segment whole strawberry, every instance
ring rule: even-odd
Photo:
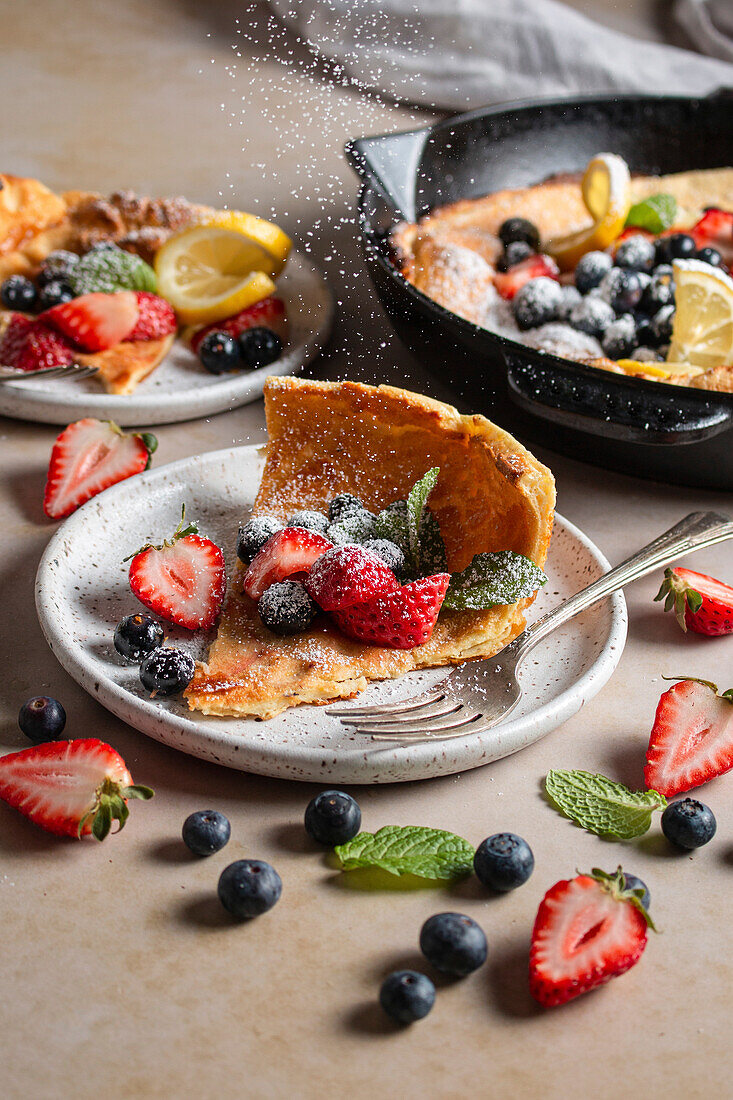
[[[132,777],[122,757],[108,745],[97,739],[47,742],[0,758],[0,798],[45,830],[56,835],[78,837],[89,834],[101,841],[108,835],[113,821],[117,819],[121,831],[129,815],[128,799],[151,799],[154,792],[148,787],[133,784]]]
[[[669,797],[698,786],[733,768],[733,687],[720,695],[715,684],[697,679],[685,679],[673,686],[660,697],[647,751],[644,774],[647,787]]]
[[[613,875],[595,868],[590,875],[582,874],[570,880],[561,880],[547,892],[539,907],[532,934],[529,969],[530,993],[544,1007],[558,1006],[609,981],[627,971],[638,961],[646,946],[648,927],[655,928],[641,900],[642,888],[628,889],[623,871],[620,866]]]
[[[691,630],[706,636],[719,636],[733,633],[733,588],[714,578],[682,567],[665,569],[665,578],[654,601],[665,600],[664,611],[674,610],[676,619],[683,631]]]
[[[162,297],[153,293],[145,291],[137,291],[136,296],[138,311],[138,318],[134,327],[125,338],[125,342],[147,341],[159,339],[176,331],[177,327],[176,315],[171,305]]]

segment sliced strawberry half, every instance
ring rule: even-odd
[[[399,587],[395,575],[380,558],[356,544],[345,544],[326,551],[314,564],[306,581],[306,587],[310,596],[327,612],[347,608],[393,591]]]
[[[501,297],[507,300],[511,300],[526,282],[542,276],[559,280],[559,268],[552,258],[544,254],[535,254],[515,265],[506,273],[497,272],[494,277],[494,284]]]
[[[182,510],[181,521],[170,539],[159,545],[148,544],[131,557],[129,572],[130,587],[135,596],[147,607],[162,618],[190,630],[207,629],[214,624],[223,602],[226,587],[225,564],[221,549],[209,539],[199,535],[196,523],[185,524],[185,506]]]
[[[665,578],[654,601],[664,600],[664,611],[674,610],[676,618],[683,631],[690,629],[696,633],[708,636],[719,636],[733,633],[733,588],[710,576],[681,567],[665,569]]]
[[[646,946],[647,928],[652,923],[637,897],[626,887],[620,867],[613,876],[600,871],[556,883],[546,894],[539,907],[532,933],[529,982],[531,995],[545,1007],[557,1006],[593,989],[624,973],[638,961]]]
[[[221,322],[210,324],[194,332],[190,339],[192,350],[197,354],[200,343],[210,331],[224,331],[235,337],[254,327],[266,327],[276,332],[284,339],[286,316],[284,303],[279,297],[271,296],[256,303],[252,306]]]
[[[167,300],[153,293],[144,291],[135,292],[138,309],[138,318],[134,326],[124,339],[129,342],[148,341],[162,338],[177,330],[176,316],[173,308]]]
[[[698,248],[716,243],[724,245],[733,246],[733,212],[711,207],[705,210],[702,216],[689,232],[695,239]]]
[[[644,774],[647,787],[669,797],[698,786],[733,768],[733,688],[719,695],[716,686],[710,682],[688,679],[676,684],[660,697],[647,751]]]
[[[112,421],[101,421],[94,418],[86,418],[71,424],[60,433],[53,446],[50,459],[44,496],[44,512],[51,519],[61,519],[70,514],[94,496],[113,485],[145,470],[157,445],[157,438],[150,433],[124,433]]]
[[[313,565],[324,553],[332,548],[333,544],[321,535],[313,531],[297,527],[286,527],[271,536],[250,564],[245,574],[243,585],[244,593],[257,601],[272,584],[289,579],[301,579],[309,573]]]
[[[74,357],[73,349],[65,337],[38,319],[29,318],[21,314],[14,314],[0,339],[0,365],[30,372],[42,369],[65,366],[71,363]]]
[[[121,830],[129,815],[127,799],[150,799],[154,794],[150,788],[133,784],[132,777],[122,757],[110,746],[96,738],[44,743],[0,758],[0,798],[46,831],[57,835],[77,837],[90,833],[102,841],[109,832],[113,820],[117,820]]]
[[[374,598],[367,602],[332,612],[332,617],[342,632],[353,639],[391,648],[411,649],[426,642],[431,636],[450,581],[450,573],[440,573],[399,586],[395,590]]]
[[[83,295],[49,309],[40,315],[42,319],[56,327],[68,338],[84,350],[90,352],[104,351],[125,340],[136,326],[139,313],[136,295],[134,291],[122,291],[111,294],[95,293]]]

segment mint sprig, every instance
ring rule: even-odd
[[[376,867],[396,876],[408,874],[424,878],[451,880],[467,876],[473,871],[474,848],[464,839],[447,831],[419,826],[385,826],[373,834],[362,832],[346,843],[336,847],[335,851],[343,870]]]
[[[443,606],[449,608],[478,610],[515,603],[520,599],[530,596],[546,582],[547,578],[543,571],[529,558],[510,551],[477,554],[463,571],[452,575]]]
[[[648,831],[654,811],[663,811],[667,805],[667,799],[655,790],[643,791],[634,791],[601,775],[579,770],[550,770],[545,781],[545,789],[552,802],[568,817],[586,830],[597,835],[608,835],[620,839],[631,839],[642,835]]]
[[[412,561],[419,571],[421,567],[420,527],[428,497],[436,485],[439,473],[439,467],[434,467],[427,471],[423,478],[414,485],[407,498],[407,509],[408,533],[410,556]]]
[[[417,561],[413,556],[410,543],[410,530],[408,514],[408,501],[394,501],[377,516],[375,531],[371,537],[386,539],[393,542],[401,548],[405,556],[407,577],[413,579],[445,571],[447,566],[446,551],[437,519],[427,507],[423,509],[419,525],[418,552]]]
[[[644,229],[654,234],[659,234],[673,225],[677,212],[677,201],[670,193],[657,193],[635,204],[631,207],[627,216],[626,226]]]

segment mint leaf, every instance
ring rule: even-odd
[[[630,839],[645,834],[650,827],[653,811],[663,810],[668,805],[665,797],[654,790],[634,792],[602,775],[579,770],[551,770],[544,783],[547,793],[555,805],[567,816],[587,831],[600,835],[608,835],[621,839]]]
[[[651,196],[632,206],[629,211],[626,222],[627,227],[636,227],[644,229],[654,234],[659,234],[673,225],[677,212],[677,204],[674,196],[667,193],[660,193]]]
[[[463,572],[452,575],[443,605],[448,608],[480,610],[499,605],[511,604],[531,595],[546,582],[547,578],[541,569],[528,558],[510,551],[477,554]]]
[[[407,499],[407,511],[410,557],[417,571],[420,571],[420,530],[423,514],[428,497],[436,485],[439,473],[439,467],[433,467],[411,489]]]
[[[441,830],[418,826],[385,826],[373,834],[362,832],[350,841],[334,848],[344,870],[371,867],[376,867],[397,876],[409,874],[425,878],[450,880],[466,876],[473,870],[474,847],[457,835]]]
[[[408,505],[407,501],[395,501],[386,507],[377,517],[375,531],[371,537],[387,539],[399,546],[405,555],[408,577],[413,579],[445,571],[447,566],[446,552],[438,521],[428,508],[423,510],[419,531],[419,558],[417,562],[413,561],[410,544]]]

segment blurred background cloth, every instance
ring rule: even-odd
[[[704,94],[722,86],[733,87],[733,0],[662,0],[662,5],[652,0],[570,0],[570,5],[556,0],[269,0],[274,11],[317,55],[331,63],[333,75],[360,86],[420,105],[463,110],[489,103],[524,98],[593,92],[622,92]]]

